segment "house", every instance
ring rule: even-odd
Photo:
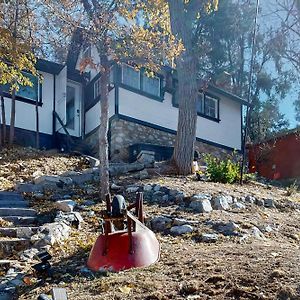
[[[34,87],[24,87],[17,93],[16,112],[16,138],[18,142],[27,145],[34,145],[35,127],[35,104],[38,98],[40,126],[40,145],[45,148],[62,147],[69,134],[75,142],[88,145],[91,153],[96,154],[98,150],[98,130],[100,122],[100,73],[93,69],[86,70],[84,74],[79,73],[79,63],[83,57],[93,56],[95,60],[100,60],[94,47],[80,47],[69,54],[66,65],[59,64],[43,60],[38,61],[37,68],[44,78],[42,82],[34,81]],[[128,160],[133,159],[140,149],[153,150],[160,154],[160,159],[169,158],[174,142],[177,128],[178,114],[178,100],[176,96],[176,77],[173,70],[167,67],[153,77],[148,77],[143,69],[138,70],[127,64],[115,64],[111,71],[109,99],[109,135],[110,157],[112,161]],[[240,151],[242,143],[242,107],[248,103],[236,95],[212,85],[205,88],[199,84],[199,96],[197,106],[198,115],[196,149],[197,153],[208,152],[218,155],[230,152],[234,149]],[[7,121],[9,125],[11,95],[6,91],[5,96],[5,108]]]
[[[299,178],[300,176],[300,127],[286,132],[278,134],[273,137],[262,142],[261,143],[249,146],[249,170],[252,172],[258,172],[258,174],[272,180],[277,180]]]

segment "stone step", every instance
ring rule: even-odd
[[[16,192],[12,192],[0,191],[0,201],[23,201],[24,199],[21,194]]]
[[[36,211],[34,209],[24,208],[0,208],[0,217],[7,216],[16,216],[29,217],[33,217],[37,215]]]
[[[24,227],[20,226],[21,227],[14,227],[0,228],[0,236],[5,237],[16,237],[21,238],[26,236],[30,236],[36,233],[39,227],[31,226]]]
[[[29,203],[26,201],[18,201],[2,200],[4,201],[0,201],[0,208],[27,208],[29,207]]]
[[[14,252],[18,252],[28,248],[30,247],[31,243],[30,239],[20,238],[2,238],[4,237],[0,238],[0,258],[5,258],[9,255],[13,254]]]
[[[16,226],[20,226],[37,224],[36,223],[37,220],[36,217],[32,217],[14,216],[3,216],[1,218],[7,221],[11,222]]]

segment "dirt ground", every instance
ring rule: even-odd
[[[97,214],[90,218],[88,210],[82,212],[85,222],[81,231],[74,230],[71,238],[51,251],[53,255],[53,269],[54,275],[43,282],[38,282],[20,291],[20,299],[36,299],[41,292],[49,293],[52,287],[66,287],[70,300],[99,299],[221,299],[300,299],[300,253],[299,249],[300,233],[300,215],[295,203],[300,200],[300,194],[296,193],[288,197],[284,189],[258,183],[249,183],[243,186],[198,182],[191,177],[165,177],[159,176],[138,183],[154,183],[184,191],[187,196],[201,192],[208,192],[212,194],[225,193],[238,197],[251,194],[257,197],[273,198],[279,208],[271,209],[250,205],[244,210],[214,211],[209,214],[198,214],[178,209],[177,205],[162,207],[145,203],[145,213],[149,216],[170,215],[191,220],[199,221],[195,232],[182,237],[175,237],[158,233],[156,234],[161,246],[160,261],[149,267],[129,270],[116,273],[101,273],[88,276],[79,271],[84,268],[89,252],[100,230],[100,225],[97,211],[104,207],[101,203],[90,208]],[[212,229],[206,225],[208,221],[217,222],[233,221],[243,229],[248,229],[255,225],[259,228],[269,225],[274,229],[265,235],[265,239],[257,239],[253,237],[243,240],[239,237],[231,237],[220,234],[217,243],[201,243],[199,237],[202,233],[213,233]],[[135,179],[125,177],[115,182],[119,184],[137,183]]]
[[[0,190],[11,190],[16,182],[30,182],[34,177],[36,171],[38,176],[45,175],[58,175],[71,170],[75,171],[84,169],[88,167],[86,160],[80,156],[71,156],[66,154],[58,153],[54,151],[41,151],[28,147],[27,148],[14,146],[16,147],[0,149]]]

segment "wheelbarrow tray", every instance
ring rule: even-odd
[[[160,253],[160,245],[154,233],[144,225],[138,221],[136,223],[136,231],[129,234],[128,231],[117,231],[112,233],[99,235],[91,251],[87,264],[88,268],[93,271],[105,270],[114,271],[119,271],[131,268],[148,266],[158,261]]]

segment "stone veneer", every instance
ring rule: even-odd
[[[115,118],[111,121],[110,134],[110,155],[112,161],[127,161],[129,158],[129,146],[134,144],[141,143],[151,144],[155,145],[164,146],[174,146],[175,139],[175,135],[170,133],[132,122],[117,118]],[[232,152],[231,151],[207,144],[202,142],[196,141],[195,145],[195,149],[200,155],[203,153],[210,153],[215,156],[219,157],[223,157],[227,154]]]
[[[129,157],[129,146],[139,143],[143,143],[164,146],[174,146],[175,138],[175,134],[169,133],[156,129],[118,118],[113,118],[110,124],[110,153],[111,161],[117,162],[122,161],[128,161]],[[210,153],[217,157],[224,157],[232,151],[230,151],[198,141],[195,144],[195,149],[200,155],[203,153]],[[99,130],[95,130],[85,138],[85,142],[89,145],[92,150],[93,154],[97,156],[98,152],[98,140]]]

